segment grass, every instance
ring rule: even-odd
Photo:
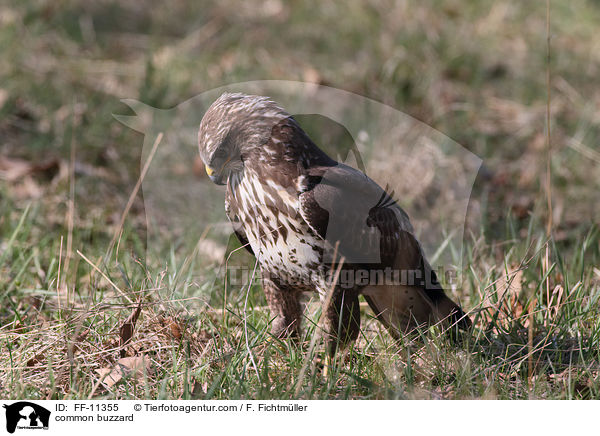
[[[551,239],[546,236],[545,159],[546,52],[545,7],[543,3],[432,1],[417,5],[372,1],[347,3],[346,7],[272,2],[262,8],[247,8],[230,1],[197,5],[171,1],[169,8],[67,0],[60,4],[27,1],[0,8],[0,46],[5,60],[0,66],[0,398],[163,398],[388,399],[541,398],[546,399],[599,398],[600,284],[599,174],[597,58],[599,7],[590,1],[551,2],[552,178],[554,225]],[[417,340],[396,345],[365,305],[360,340],[344,355],[340,355],[326,378],[322,377],[323,346],[311,346],[320,312],[314,297],[308,297],[303,337],[298,343],[277,340],[269,336],[269,316],[260,286],[227,285],[201,255],[191,256],[185,235],[167,236],[149,246],[144,193],[136,192],[121,229],[121,217],[140,174],[142,136],[114,120],[112,113],[131,115],[119,99],[132,97],[159,108],[170,108],[199,93],[224,84],[257,79],[308,80],[356,92],[397,108],[439,130],[484,159],[469,206],[463,259],[457,247],[447,247],[456,264],[461,259],[462,286],[452,292],[476,322],[472,334],[452,345],[433,329]],[[123,346],[120,330],[140,300],[142,306],[131,340]],[[114,384],[101,377],[125,356],[126,377]],[[31,165],[25,174],[15,176],[6,170],[6,157]]]
[[[363,311],[363,328],[358,343],[345,355],[339,357],[326,380],[321,375],[322,347],[310,347],[320,306],[312,300],[307,303],[305,333],[300,343],[276,340],[269,335],[269,317],[259,285],[251,287],[247,311],[243,312],[246,288],[229,287],[227,307],[222,307],[223,284],[220,280],[206,285],[196,283],[203,266],[173,258],[164,269],[151,268],[126,250],[104,262],[101,256],[73,256],[74,267],[63,288],[59,285],[60,246],[55,238],[36,235],[36,223],[43,218],[40,208],[31,207],[20,214],[4,214],[4,228],[11,236],[4,249],[2,290],[2,380],[3,396],[14,398],[207,398],[313,399],[334,398],[598,398],[598,355],[600,335],[598,269],[587,267],[598,263],[599,255],[599,229],[593,229],[582,239],[579,253],[568,259],[553,245],[554,261],[549,269],[551,295],[547,295],[542,274],[543,244],[532,232],[523,240],[507,240],[502,243],[502,264],[497,265],[498,247],[475,239],[470,245],[473,256],[465,266],[465,284],[460,295],[464,306],[470,308],[476,327],[459,345],[452,345],[435,331],[425,332],[421,341],[397,345],[365,307]],[[135,300],[143,303],[132,341],[124,347],[126,356],[146,356],[149,360],[148,373],[126,379],[107,389],[100,382],[99,368],[111,368],[120,357],[119,329],[133,310]],[[535,334],[531,354],[534,363],[533,376],[528,378],[528,307],[533,313]],[[137,237],[128,229],[123,239]],[[94,262],[103,274],[95,273]]]

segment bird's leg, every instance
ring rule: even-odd
[[[300,326],[302,311],[300,300],[300,292],[292,287],[283,285],[263,273],[263,288],[271,314],[271,318],[273,318],[271,331],[273,335],[279,338],[292,337],[298,338],[300,334]]]
[[[332,358],[338,349],[342,349],[357,338],[360,330],[360,310],[358,297],[358,293],[353,290],[344,290],[340,288],[336,288],[327,307],[324,310],[324,325],[328,356]],[[331,363],[331,358],[328,362]]]

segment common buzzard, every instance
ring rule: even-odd
[[[201,121],[198,138],[200,154],[210,178],[216,184],[226,184],[225,210],[241,243],[256,257],[262,277],[263,287],[272,316],[272,333],[278,336],[298,336],[300,329],[301,310],[300,294],[305,291],[316,291],[324,303],[324,325],[330,353],[358,337],[360,322],[358,295],[362,294],[377,317],[395,337],[420,326],[439,322],[465,329],[472,323],[459,306],[446,296],[434,272],[426,260],[408,217],[389,193],[363,173],[330,158],[310,139],[292,116],[267,97],[225,93],[211,105]]]

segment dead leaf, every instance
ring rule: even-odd
[[[86,329],[78,335],[75,339],[76,342],[80,342],[82,341],[86,338],[90,331],[89,329]]]
[[[0,178],[7,181],[11,182],[17,180],[22,177],[29,173],[31,166],[29,162],[23,160],[17,159],[13,159],[5,157],[0,157]]]
[[[111,368],[101,368],[95,371],[100,375],[100,380],[106,387],[110,388],[116,384],[124,378],[130,378],[139,379],[143,378],[144,374],[149,374],[151,371],[151,361],[143,355],[139,356],[127,357],[118,360],[115,366]]]
[[[38,354],[37,354],[32,358],[27,361],[26,366],[28,367],[32,367],[40,363],[44,360],[45,356],[45,353],[40,353]]]
[[[184,321],[183,323],[175,317],[168,317],[166,318],[160,315],[156,319],[158,324],[160,325],[159,333],[165,334],[166,329],[170,334],[172,336],[178,340],[182,338],[184,332],[186,327]]]
[[[178,322],[172,318],[167,319],[167,325],[172,336],[176,338],[177,339],[181,339],[182,335],[182,328]]]
[[[135,325],[139,316],[141,312],[141,299],[137,306],[131,314],[127,319],[122,325],[120,329],[120,344],[121,348],[120,355],[124,359],[126,355],[126,352],[124,348],[131,339],[133,335]]]
[[[60,161],[56,159],[50,159],[46,161],[37,163],[22,159],[5,157],[0,157],[0,178],[9,182],[14,182],[28,175],[42,175],[49,179],[53,178],[59,171],[60,167]]]
[[[100,377],[101,382],[110,388],[120,381],[122,377],[118,371],[113,374],[114,369],[108,368],[101,368],[96,371]]]

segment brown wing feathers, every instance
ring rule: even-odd
[[[465,329],[470,326],[470,320],[459,307],[447,297],[434,272],[424,258],[420,245],[412,233],[412,228],[406,214],[397,204],[391,195],[364,174],[344,165],[309,168],[301,196],[301,214],[310,226],[324,239],[334,245],[339,238],[340,254],[349,259],[349,268],[380,269],[388,267],[413,274],[417,281],[407,286],[385,287],[385,293],[410,292],[413,297],[408,296],[406,302],[389,295],[383,295],[384,288],[379,288],[376,294],[366,299],[376,313],[396,311],[391,318],[407,326],[414,325],[408,312],[420,310],[417,321],[425,322],[426,313],[431,313],[434,318],[449,318],[451,323]],[[373,262],[355,262],[351,260],[358,254]]]

